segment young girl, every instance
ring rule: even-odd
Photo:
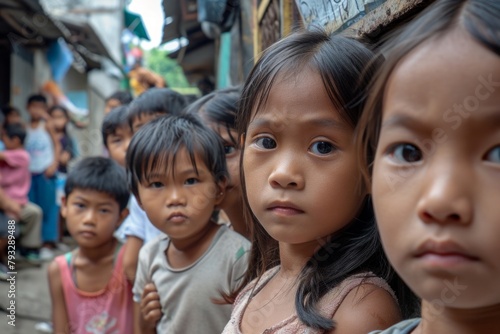
[[[112,235],[128,213],[127,206],[129,195],[124,169],[110,159],[99,157],[90,157],[79,162],[70,172],[65,187],[66,196],[63,200],[61,211],[67,222],[69,232],[79,246],[74,251],[57,257],[49,266],[48,271],[52,305],[52,314],[54,326],[54,333],[117,333],[130,334],[133,330],[133,309],[131,285],[126,279],[123,269],[123,248]]]
[[[432,5],[418,18],[413,21],[386,48],[387,61],[378,76],[361,125],[365,157],[374,162],[372,173],[372,190],[375,210],[383,244],[390,261],[401,276],[422,300],[422,319],[407,320],[382,333],[413,333],[500,333],[500,260],[498,256],[500,178],[500,2],[493,0],[441,0]]]
[[[58,160],[59,161],[58,168],[58,172],[65,174],[67,173],[68,162],[75,157],[76,148],[72,139],[67,132],[67,126],[70,121],[68,111],[64,107],[56,105],[50,108],[48,112],[51,118],[55,132],[56,132],[56,136],[60,143],[61,149]]]
[[[146,212],[152,224],[165,233],[145,245],[140,251],[137,273],[133,291],[136,303],[137,334],[154,333],[220,333],[229,319],[231,312],[231,305],[216,305],[213,301],[220,296],[220,291],[230,291],[239,286],[248,263],[245,254],[250,247],[248,240],[223,225],[216,224],[212,216],[223,199],[227,174],[223,147],[216,134],[205,126],[196,115],[164,116],[147,124],[134,135],[127,153],[127,165],[130,185],[133,193]],[[147,286],[151,281],[158,289],[158,293],[149,291]],[[159,304],[164,315],[160,316]]]
[[[246,82],[242,93],[240,129],[243,139],[242,167],[244,195],[253,224],[251,261],[245,279],[249,283],[239,294],[235,301],[233,313],[224,333],[366,333],[371,330],[387,328],[402,317],[395,294],[386,281],[390,270],[382,251],[372,214],[370,202],[357,165],[358,161],[353,139],[354,130],[363,106],[364,89],[374,69],[364,67],[373,60],[373,53],[358,42],[339,36],[332,36],[320,31],[294,33],[270,47],[258,61]],[[400,306],[411,306],[404,300],[400,300]]]
[[[232,226],[233,230],[249,239],[249,231],[244,221],[242,194],[240,184],[240,156],[241,150],[238,141],[238,134],[236,128],[236,120],[238,109],[238,103],[241,95],[240,88],[236,87],[232,87],[216,91],[205,96],[188,106],[187,112],[198,113],[219,136],[223,141],[229,175],[228,183],[226,187],[224,199],[219,206],[227,216]]]

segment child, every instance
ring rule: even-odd
[[[235,87],[220,90],[206,95],[187,107],[186,112],[198,113],[219,136],[223,141],[229,175],[228,183],[226,187],[224,199],[219,206],[227,216],[234,230],[247,238],[250,237],[248,229],[244,221],[242,192],[241,192],[239,171],[240,165],[240,146],[238,142],[238,136],[236,128],[236,119],[239,99],[241,94],[240,89]]]
[[[127,168],[132,191],[154,225],[168,236],[160,236],[147,244],[140,250],[138,270],[133,290],[136,304],[136,333],[220,333],[229,319],[232,306],[214,304],[220,292],[227,292],[237,287],[247,267],[245,252],[250,247],[247,240],[224,225],[217,224],[212,217],[215,209],[223,200],[227,172],[223,147],[216,134],[205,126],[193,115],[179,116],[165,116],[153,121],[142,128],[132,139],[127,155]],[[158,289],[158,294],[149,290],[146,286],[151,281]],[[163,315],[159,321],[157,316],[158,295]],[[143,311],[141,316],[139,302]]]
[[[131,130],[128,121],[128,106],[120,106],[115,108],[105,115],[102,126],[102,136],[104,144],[109,153],[110,158],[117,162],[120,166],[125,167],[125,158],[127,149],[132,136]]]
[[[372,173],[372,190],[376,215],[384,248],[391,263],[411,289],[422,299],[422,319],[407,320],[381,333],[393,334],[421,333],[425,334],[472,333],[500,333],[500,261],[498,255],[500,179],[500,19],[500,2],[493,0],[441,0],[428,7],[422,15],[407,25],[399,36],[390,42],[385,53],[387,58],[374,85],[361,126],[364,150],[369,163],[374,162]]]
[[[67,126],[70,121],[68,111],[64,107],[56,105],[56,106],[51,107],[48,111],[55,133],[55,135],[58,140],[60,144],[60,153],[58,159],[58,172],[65,174],[67,173],[68,162],[76,156],[76,148],[72,139],[69,135],[67,131]]]
[[[120,106],[125,106],[131,103],[133,99],[131,94],[129,92],[125,91],[117,91],[114,93],[106,99],[105,103],[105,114],[107,114],[112,110]]]
[[[38,252],[41,246],[41,234],[42,212],[41,208],[35,204],[28,201],[28,193],[30,188],[31,178],[29,167],[30,156],[23,146],[26,135],[26,131],[23,125],[19,124],[7,124],[4,128],[2,134],[2,141],[4,142],[6,150],[0,153],[0,185],[5,195],[20,205],[20,211],[18,219],[21,226],[16,226],[16,230],[21,234],[18,248],[22,249],[23,255],[29,260],[38,260]]]
[[[247,216],[252,218],[252,255],[245,281],[247,285],[235,300],[233,314],[223,333],[366,333],[371,330],[386,328],[400,320],[402,316],[393,291],[387,283],[389,269],[379,241],[366,188],[362,186],[353,136],[363,106],[364,90],[373,72],[373,68],[364,69],[374,58],[372,53],[359,42],[339,36],[331,36],[321,31],[303,31],[292,34],[267,49],[254,67],[245,83],[240,104],[241,116],[239,125],[243,143],[242,164],[244,198],[250,211]],[[407,306],[406,300],[400,300],[400,307]]]
[[[133,134],[146,123],[162,115],[171,114],[175,115],[180,114],[186,105],[186,102],[183,96],[176,92],[166,88],[162,89],[156,88],[152,88],[142,94],[133,101],[129,107],[128,116],[129,125]],[[130,214],[125,222],[121,231],[126,238],[126,252],[124,262],[125,271],[130,279],[134,280],[137,266],[139,251],[142,246],[162,233],[161,231],[151,224],[145,212],[139,206],[134,195],[130,203]],[[152,136],[150,140],[155,140]]]
[[[48,107],[46,98],[41,95],[31,95],[27,101],[27,109],[30,115],[30,122],[26,132],[28,132],[26,140],[25,147],[30,156],[31,185],[29,195],[30,201],[40,206],[43,210],[42,231],[42,236],[43,246],[40,251],[40,257],[43,261],[52,259],[54,255],[53,250],[58,240],[58,208],[56,204],[56,179],[55,174],[59,165],[58,159],[60,150],[60,144],[53,126],[49,121],[50,117],[47,112]]]
[[[74,251],[57,257],[49,266],[48,271],[52,305],[52,314],[55,333],[133,333],[133,308],[130,282],[126,280],[122,267],[123,249],[113,236],[114,232],[128,213],[126,207],[129,197],[125,171],[110,159],[99,157],[92,157],[81,160],[73,167],[68,175],[61,211],[67,222],[68,230],[78,245]]]

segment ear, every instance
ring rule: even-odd
[[[61,215],[65,220],[67,217],[67,197],[65,196],[64,195],[61,199],[61,203],[60,210]]]
[[[117,223],[117,227],[121,225],[125,219],[129,214],[129,210],[128,208],[124,208],[120,213],[118,222]]]
[[[217,183],[217,191],[215,197],[215,203],[213,203],[217,206],[224,200],[225,196],[225,192],[227,185],[227,178],[224,178]]]

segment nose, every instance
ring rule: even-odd
[[[167,194],[166,202],[166,206],[169,207],[183,206],[186,205],[186,196],[185,196],[183,191],[177,187],[175,186],[171,186]]]
[[[419,218],[425,223],[451,224],[460,224],[465,225],[471,222],[473,215],[473,205],[471,197],[472,180],[464,174],[459,175],[452,167],[447,170],[441,170],[435,174],[437,176],[427,175],[424,184],[424,190],[417,204],[417,210]]]
[[[297,156],[295,152],[290,151],[280,154],[276,155],[275,163],[274,168],[269,176],[269,184],[274,188],[292,189],[299,190],[303,189],[305,185],[304,176],[302,172],[302,168],[301,164],[300,159],[296,159]]]
[[[86,225],[94,225],[96,221],[95,218],[96,213],[95,210],[89,209],[90,210],[86,210],[86,212],[83,218],[83,224]]]

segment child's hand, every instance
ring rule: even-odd
[[[54,176],[57,171],[58,167],[58,165],[57,163],[53,163],[46,169],[45,173],[44,173],[47,178],[50,178]]]
[[[158,322],[161,318],[163,314],[162,315],[160,300],[156,287],[153,283],[148,283],[145,287],[142,296],[140,306],[141,311],[144,323],[148,324],[148,326],[155,327]]]

